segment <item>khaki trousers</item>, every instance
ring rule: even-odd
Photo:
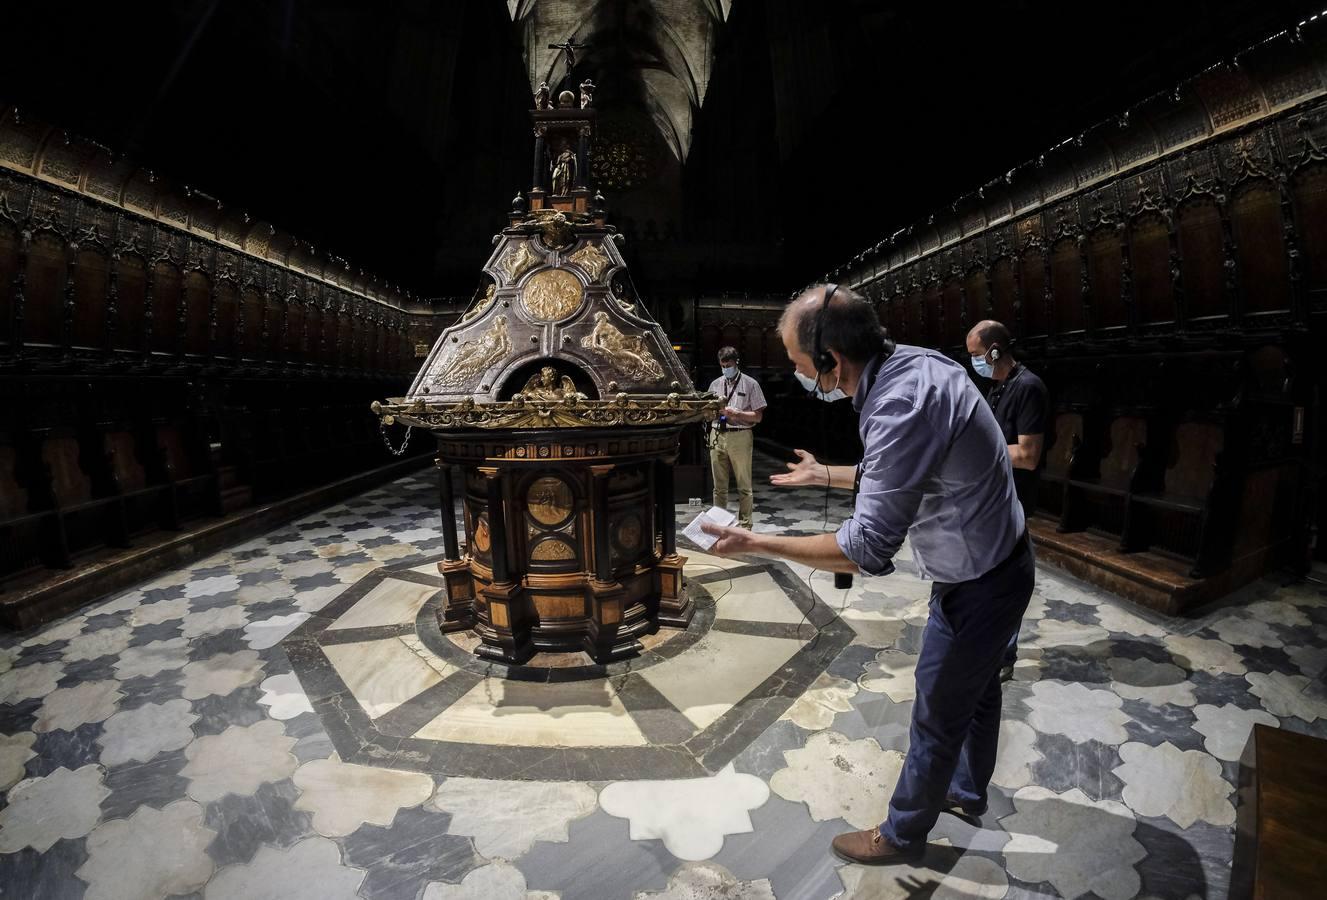
[[[753,506],[752,472],[753,429],[719,431],[715,436],[715,444],[711,451],[711,458],[714,483],[713,506],[727,509],[730,475],[735,479],[739,501],[738,525],[744,528],[751,529]]]

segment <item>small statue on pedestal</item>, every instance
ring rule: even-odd
[[[547,82],[541,82],[534,96],[534,108],[537,110],[546,110],[551,107],[550,98],[550,88]]]
[[[580,93],[579,102],[580,108],[587,108],[592,105],[595,86],[592,80],[588,78],[580,84]]]
[[[565,196],[570,192],[575,175],[576,161],[575,154],[568,148],[564,147],[557,157],[552,169],[552,196]]]

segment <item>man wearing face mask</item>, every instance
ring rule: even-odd
[[[753,533],[706,524],[701,527],[720,538],[710,551],[723,556],[754,554],[786,558],[823,571],[887,575],[895,569],[891,560],[906,536],[921,575],[934,581],[929,614],[916,667],[916,688],[908,754],[885,819],[877,828],[839,835],[832,846],[843,859],[866,864],[890,864],[914,860],[923,853],[927,835],[944,809],[972,818],[985,813],[989,780],[994,770],[1001,712],[1000,665],[1006,647],[1019,626],[1034,585],[1034,562],[1021,508],[1016,501],[1009,454],[993,414],[963,367],[937,352],[890,342],[869,302],[855,292],[832,285],[816,285],[791,302],[780,323],[781,336],[798,374],[824,396],[841,389],[858,411],[864,454],[859,467],[824,467],[807,454],[789,476],[821,476],[819,482],[856,487],[853,515],[833,534],[798,536]]]
[[[1006,326],[996,320],[985,320],[974,326],[967,335],[966,344],[974,371],[980,376],[993,382],[987,398],[1006,441],[1012,466],[1017,496],[1026,520],[1030,520],[1035,509],[1048,404],[1045,384],[1038,376],[1016,360],[1010,350],[1011,335]],[[1008,646],[1000,677],[1006,681],[1013,677],[1017,653],[1017,634]]]
[[[725,346],[719,350],[718,358],[722,373],[710,386],[709,390],[724,401],[712,433],[711,458],[714,484],[713,505],[726,510],[730,477],[735,480],[739,499],[738,526],[749,530],[753,523],[752,458],[754,426],[760,422],[767,404],[759,383],[753,377],[739,371],[739,357],[735,347]]]

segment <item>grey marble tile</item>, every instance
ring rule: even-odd
[[[182,620],[176,619],[161,623],[136,626],[131,637],[129,647],[140,646],[156,641],[172,639],[180,635],[182,628]]]
[[[722,850],[712,859],[741,880],[768,878],[776,896],[782,900],[789,897],[828,898],[844,890],[837,870],[844,864],[832,853],[831,842],[836,835],[854,829],[839,818],[817,823],[810,816],[805,805],[772,795],[767,803],[751,813],[753,833],[726,836]]]
[[[293,808],[300,792],[289,779],[274,783],[263,783],[252,796],[228,795],[206,805],[205,824],[218,833],[207,851],[219,867],[229,864],[249,862],[262,844],[285,848],[313,833],[310,814]]]
[[[772,725],[734,759],[733,763],[737,771],[754,775],[767,780],[777,771],[787,765],[783,752],[801,747],[809,735],[790,721],[780,719]]]
[[[400,810],[389,827],[365,824],[342,840],[345,864],[368,870],[359,892],[366,900],[414,900],[429,882],[459,883],[469,871],[486,862],[475,851],[471,838],[446,834],[452,815],[417,807]]]
[[[1159,706],[1144,701],[1127,699],[1122,701],[1122,710],[1133,719],[1124,726],[1129,735],[1129,739],[1155,746],[1168,741],[1182,750],[1203,750],[1203,735],[1191,730],[1196,718],[1191,708],[1170,704]]]
[[[107,680],[116,678],[116,673],[113,666],[118,657],[114,655],[106,655],[90,660],[77,660],[65,663],[64,673],[59,682],[59,687],[71,687],[81,683]]]
[[[187,779],[179,775],[180,770],[188,763],[182,749],[159,754],[146,763],[131,763],[107,769],[105,785],[112,792],[100,803],[104,820],[130,816],[139,806],[146,805],[159,809],[176,800],[184,797],[188,784]]]
[[[148,703],[158,704],[181,697],[183,689],[180,669],[164,670],[156,675],[135,677],[121,682],[120,690],[124,695],[119,704],[121,710],[133,709]]]
[[[224,696],[210,695],[192,702],[192,711],[200,717],[192,726],[195,734],[199,736],[219,734],[231,725],[247,726],[267,718],[264,707],[257,702],[263,693],[259,684],[239,688]]]
[[[244,639],[244,631],[240,628],[234,628],[219,633],[207,634],[195,638],[190,642],[189,651],[189,657],[191,661],[201,661],[220,654],[233,653],[249,649],[248,645]]]
[[[1035,747],[1044,757],[1032,765],[1033,782],[1057,792],[1078,788],[1091,799],[1098,800],[1106,799],[1122,801],[1123,784],[1111,771],[1122,764],[1117,748],[1093,740],[1077,743],[1064,735],[1038,734]]]
[[[128,611],[121,612],[89,615],[83,629],[84,634],[120,626],[128,623],[130,616]]]
[[[662,840],[632,841],[628,836],[629,822],[596,809],[591,815],[571,822],[568,843],[538,842],[522,857],[514,863],[525,876],[528,888],[532,890],[561,891],[563,898],[629,898],[637,891],[662,890],[667,884],[668,877],[681,863],[664,848]]]
[[[24,900],[81,900],[88,886],[73,874],[88,859],[84,838],[74,840],[66,839],[58,841],[44,853],[39,853],[29,847],[14,853],[0,854],[0,888],[4,896]]]
[[[1183,831],[1167,818],[1156,819],[1139,817],[1134,837],[1149,853],[1136,866],[1142,882],[1142,893],[1160,898],[1175,898],[1179,900],[1195,896],[1212,900],[1224,900],[1228,892],[1235,835],[1229,830],[1198,821]]]
[[[37,710],[41,707],[43,702],[41,698],[29,698],[14,704],[0,703],[0,733],[12,735],[22,731],[30,730],[36,719]]]
[[[47,775],[61,767],[74,771],[85,765],[98,763],[101,749],[96,741],[105,728],[101,722],[82,725],[73,731],[57,730],[38,734],[32,748],[36,755],[27,762],[27,777]]]

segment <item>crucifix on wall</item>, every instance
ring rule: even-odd
[[[574,38],[570,38],[559,44],[549,44],[547,49],[554,49],[559,51],[566,56],[566,73],[563,80],[570,79],[576,63],[576,58],[575,54],[577,50],[584,49],[589,45],[574,42]]]

